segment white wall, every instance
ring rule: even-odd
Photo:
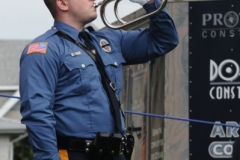
[[[10,136],[4,135],[0,135],[0,156],[1,160],[9,160],[11,159],[10,155],[11,149]]]

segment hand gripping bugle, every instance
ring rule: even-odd
[[[148,17],[149,17],[156,14],[165,8],[166,4],[167,4],[167,0],[162,0],[162,2],[158,9],[150,13],[139,17],[135,19],[128,22],[126,22],[119,17],[118,11],[117,7],[119,3],[122,0],[116,0],[115,4],[114,5],[114,12],[116,17],[121,24],[119,25],[113,25],[108,22],[105,15],[105,9],[108,3],[109,3],[115,0],[104,0],[98,3],[95,3],[94,6],[96,8],[100,6],[100,15],[103,22],[108,28],[116,29],[120,29],[128,26],[138,22],[139,20],[148,19]]]

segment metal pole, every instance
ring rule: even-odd
[[[147,105],[146,103],[147,108],[147,110],[146,108],[147,113],[151,113],[151,107],[150,109],[151,103],[151,85],[150,87],[151,79],[151,69],[150,71],[151,65],[151,61],[149,61],[147,67],[147,72],[148,76],[147,77]],[[147,140],[146,155],[146,160],[150,160],[151,158],[151,121],[150,117],[147,117],[146,122],[147,126],[146,124],[147,136]]]

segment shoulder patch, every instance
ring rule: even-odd
[[[28,47],[27,55],[28,54],[37,53],[46,54],[46,53],[48,46],[48,42],[37,42],[30,44]]]

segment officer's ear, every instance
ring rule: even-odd
[[[56,3],[57,3],[57,7],[61,10],[63,11],[67,11],[68,9],[68,0],[57,0]]]

